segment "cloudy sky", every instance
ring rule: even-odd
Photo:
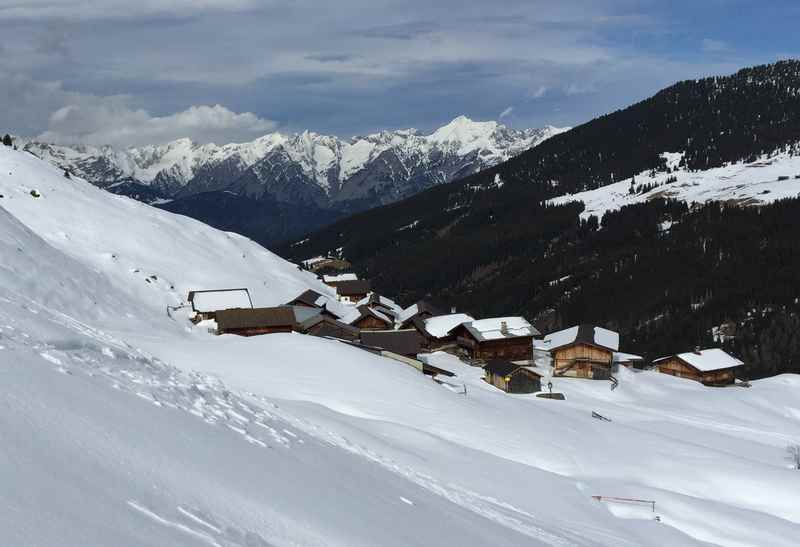
[[[243,141],[273,130],[291,132],[305,129],[344,136],[411,126],[427,132],[462,113],[474,119],[499,119],[510,126],[573,125],[637,101],[680,79],[732,72],[741,67],[800,55],[796,34],[800,17],[800,1],[789,0],[163,0],[0,0],[0,130],[60,142],[108,143],[121,146],[163,142],[185,136],[201,142]]]

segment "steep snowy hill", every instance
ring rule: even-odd
[[[800,437],[799,377],[786,375],[752,383],[753,388],[714,389],[662,375],[621,371],[619,388],[611,392],[607,383],[554,378],[555,389],[567,393],[566,402],[507,395],[482,382],[479,370],[441,353],[427,358],[457,375],[441,386],[407,366],[332,341],[292,334],[255,337],[213,336],[178,313],[169,318],[164,307],[182,300],[190,288],[249,286],[258,305],[284,301],[304,288],[328,291],[314,279],[250,241],[100,190],[25,153],[0,147],[0,374],[3,384],[0,419],[0,529],[10,545],[327,545],[551,545],[606,546],[793,545],[800,530],[800,513],[795,502],[800,476],[784,458],[785,446]],[[656,506],[598,502],[593,494],[655,500]],[[613,421],[593,420],[592,410]]]

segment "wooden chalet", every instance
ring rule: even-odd
[[[543,345],[549,349],[553,364],[553,375],[558,376],[608,380],[611,376],[614,354],[619,348],[619,337],[618,333],[599,327],[584,324],[572,327],[547,335],[543,341]]]
[[[488,383],[508,393],[533,393],[541,391],[541,374],[536,371],[532,368],[500,359],[491,359],[484,367],[485,375],[484,379]]]
[[[456,337],[452,332],[455,328],[463,323],[474,321],[474,318],[466,314],[460,313],[429,317],[426,320],[419,316],[411,319],[409,324],[423,337],[423,345],[427,351],[455,351],[457,348]]]
[[[722,386],[734,384],[736,379],[736,370],[740,367],[745,366],[743,362],[718,348],[711,348],[697,351],[678,354],[654,360],[653,362],[659,372],[682,378],[685,378],[700,382],[708,386]]]
[[[410,328],[414,327],[413,322],[415,319],[424,321],[426,319],[436,316],[446,315],[446,312],[435,305],[423,300],[422,300],[405,309],[400,312],[397,317],[398,325],[400,329]]]
[[[371,283],[367,280],[353,280],[349,281],[344,281],[338,284],[336,288],[339,300],[346,303],[355,303],[367,297],[367,296],[371,291]]]
[[[188,292],[188,301],[191,305],[194,315],[193,320],[197,322],[209,319],[214,319],[218,311],[222,310],[240,308],[253,308],[253,304],[247,288],[196,290]]]
[[[359,306],[354,311],[353,315],[346,321],[348,324],[361,330],[387,330],[393,328],[394,322],[392,318],[379,311],[373,309],[366,306]]]
[[[318,311],[304,307],[278,306],[279,307],[222,310],[216,313],[217,334],[234,334],[242,336],[251,336],[274,333],[291,332],[297,329],[297,325],[313,316],[318,315]]]
[[[528,321],[521,317],[498,317],[471,321],[463,323],[454,328],[451,332],[456,338],[457,345],[472,359],[477,360],[503,359],[514,360],[531,360],[533,356],[533,337],[541,334]]]
[[[302,333],[314,336],[334,338],[350,341],[358,341],[361,333],[359,329],[328,316],[322,314],[318,314],[298,324],[296,330]]]

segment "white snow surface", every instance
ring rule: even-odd
[[[504,393],[482,381],[483,372],[441,352],[424,359],[457,375],[438,384],[408,366],[334,341],[289,333],[257,337],[213,336],[178,311],[168,318],[164,306],[183,300],[191,287],[249,287],[256,305],[279,304],[309,288],[334,296],[320,281],[245,239],[99,190],[26,154],[0,148],[0,403],[0,529],[6,545],[223,546],[533,546],[794,546],[800,531],[800,476],[784,458],[786,445],[800,438],[800,377],[791,374],[752,382],[752,388],[714,388],[662,374],[619,370],[619,387],[611,392],[607,382],[552,377],[555,391],[566,393],[565,402]],[[657,506],[597,502],[592,494],[655,500]],[[613,420],[605,423],[590,417],[593,410]]]
[[[657,184],[653,190],[639,194],[630,194],[631,178],[595,189],[574,194],[566,194],[549,200],[549,204],[561,204],[579,200],[586,205],[580,217],[587,218],[592,215],[601,218],[605,212],[619,209],[626,205],[645,202],[660,197],[672,198],[691,203],[705,203],[711,201],[731,201],[739,204],[754,205],[769,203],[786,198],[794,198],[800,196],[800,156],[784,151],[762,156],[753,162],[739,162],[703,171],[690,171],[678,165],[683,154],[666,152],[662,154],[671,172],[642,172],[633,177],[636,185]],[[676,181],[668,182],[672,176]]]
[[[740,366],[744,364],[742,361],[732,356],[720,348],[711,348],[693,352],[678,353],[678,357],[698,370],[703,372],[707,372]]]
[[[474,321],[474,318],[466,314],[460,313],[431,317],[425,320],[425,329],[428,333],[437,338],[442,338],[448,335],[450,330],[463,323]]]
[[[324,275],[322,280],[326,283],[330,283],[343,281],[347,281],[358,280],[358,276],[354,273],[341,273],[343,274],[331,275]]]
[[[476,331],[483,340],[493,340],[505,338],[512,336],[532,336],[536,334],[534,327],[523,317],[497,317],[475,320],[465,324]],[[508,334],[502,333],[503,323],[505,323]]]
[[[196,311],[204,312],[216,311],[237,308],[252,308],[252,304],[250,298],[246,289],[235,289],[231,290],[206,290],[203,292],[195,292],[193,299],[193,304]]]

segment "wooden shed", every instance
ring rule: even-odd
[[[367,297],[371,290],[371,283],[367,280],[352,280],[339,283],[336,288],[338,297],[340,301],[348,303],[355,303]]]
[[[544,339],[544,345],[549,349],[553,364],[553,375],[558,376],[608,380],[611,375],[614,354],[619,348],[619,337],[618,333],[599,327],[584,324],[566,329],[547,335]]]
[[[498,317],[465,322],[454,328],[451,332],[455,335],[457,344],[471,359],[480,360],[500,359],[517,360],[531,360],[533,355],[533,337],[541,334],[528,321],[521,317]]]
[[[247,288],[234,288],[230,289],[195,290],[188,292],[188,301],[191,305],[192,309],[195,313],[193,320],[198,321],[210,319],[214,319],[217,313],[221,310],[241,308],[253,308],[253,304]]]
[[[708,386],[721,386],[734,384],[736,379],[736,369],[744,365],[742,361],[732,356],[719,348],[712,348],[679,354],[654,360],[654,364],[659,372],[682,378],[685,378],[700,382]]]
[[[534,393],[541,390],[541,375],[532,368],[513,363],[507,360],[491,359],[484,367],[485,374],[484,378],[486,382],[508,393]]]

